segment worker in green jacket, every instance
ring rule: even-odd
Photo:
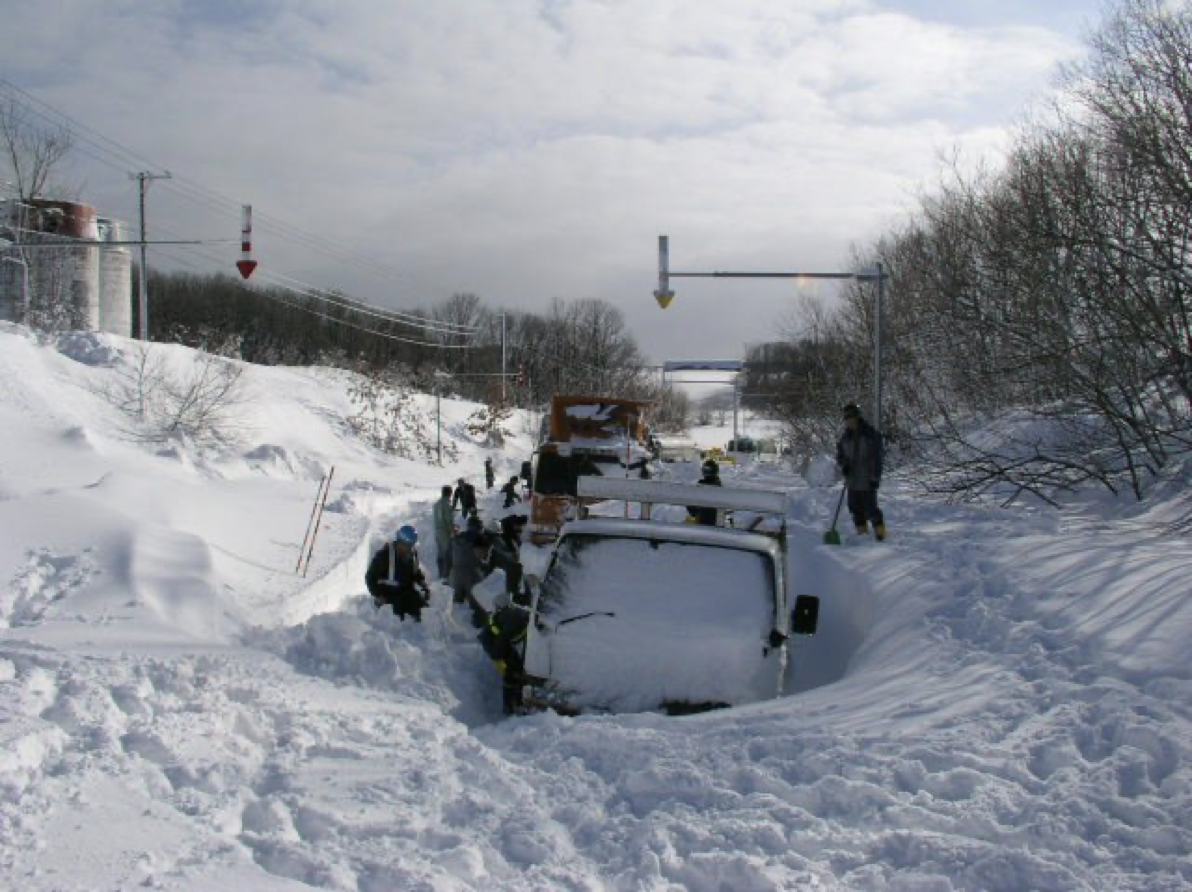
[[[452,501],[453,488],[449,485],[444,485],[441,491],[441,498],[435,504],[433,510],[433,520],[437,553],[437,568],[439,581],[444,581],[448,579],[451,569],[451,543],[456,531]]]

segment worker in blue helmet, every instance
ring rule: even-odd
[[[366,584],[377,609],[389,604],[397,616],[404,621],[407,615],[420,622],[422,609],[429,604],[429,589],[420,565],[416,548],[418,537],[415,527],[403,525],[394,537],[374,554],[366,574]]]

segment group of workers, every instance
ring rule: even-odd
[[[506,515],[494,527],[486,529],[479,515],[475,487],[462,477],[455,486],[444,485],[432,512],[435,535],[437,579],[450,585],[454,605],[467,605],[480,642],[503,678],[503,702],[506,715],[520,711],[523,673],[520,643],[524,639],[528,622],[529,594],[520,553],[523,532],[528,518],[524,515]],[[389,605],[400,620],[408,616],[420,622],[423,608],[429,605],[430,590],[415,547],[419,538],[413,526],[401,526],[393,540],[382,546],[373,556],[364,580],[377,608]],[[492,609],[486,608],[475,595],[475,587],[498,568],[504,573],[504,589],[493,600]],[[502,489],[507,509],[520,500],[516,475]],[[485,466],[487,484],[493,488],[491,458]]]

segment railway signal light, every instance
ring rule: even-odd
[[[669,238],[665,235],[660,235],[658,248],[659,254],[659,288],[652,293],[662,310],[668,308],[675,295],[669,286]]]
[[[251,205],[242,205],[242,225],[241,244],[242,252],[241,259],[235,263],[243,279],[247,280],[257,266],[257,262],[251,256]]]

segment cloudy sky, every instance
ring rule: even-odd
[[[452,292],[475,291],[489,304],[542,310],[552,298],[602,297],[621,308],[651,359],[740,356],[744,344],[772,337],[797,301],[793,283],[679,280],[675,303],[664,313],[654,304],[657,235],[669,234],[673,269],[836,270],[847,266],[849,251],[897,222],[956,149],[969,159],[994,156],[1030,103],[1049,93],[1057,64],[1081,57],[1083,36],[1101,19],[1099,0],[446,0],[201,0],[0,0],[0,76],[89,128],[66,178],[103,213],[135,220],[136,191],[126,172],[158,166],[186,178],[150,188],[150,236],[235,236],[235,204],[251,201],[260,219],[255,243],[264,269],[394,307],[428,306]],[[175,253],[198,268],[231,267],[233,248]],[[319,233],[328,242],[308,243],[294,232]]]

